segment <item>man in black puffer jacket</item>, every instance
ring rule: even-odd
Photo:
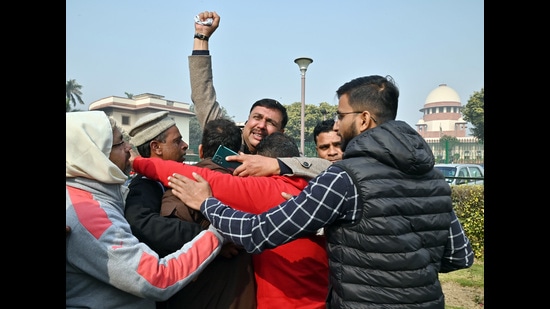
[[[438,274],[470,267],[475,259],[472,247],[452,207],[451,190],[441,173],[434,168],[434,158],[429,146],[421,136],[405,122],[396,120],[399,91],[391,78],[374,75],[353,79],[336,90],[339,100],[334,129],[342,138],[343,160],[334,163],[310,182],[299,195],[264,213],[257,215],[236,211],[213,198],[208,184],[199,175],[196,182],[178,175],[171,178],[174,193],[190,206],[201,211],[216,228],[235,243],[243,245],[248,252],[257,253],[292,240],[323,227],[327,237],[331,287],[327,301],[328,308],[433,308],[444,309],[445,301]]]

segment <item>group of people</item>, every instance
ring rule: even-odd
[[[188,57],[191,86],[191,97],[203,134],[199,150],[200,162],[195,165],[183,164],[188,145],[168,112],[153,113],[140,118],[129,131],[130,141],[126,142],[116,122],[101,111],[74,112],[66,114],[66,308],[444,308],[444,295],[437,274],[470,267],[475,259],[470,243],[452,207],[450,188],[441,174],[433,168],[434,158],[430,148],[419,134],[404,122],[396,120],[399,91],[390,76],[369,75],[351,80],[337,89],[338,109],[335,118],[319,122],[313,131],[318,158],[302,157],[295,142],[283,132],[289,119],[285,107],[274,99],[264,98],[252,104],[246,124],[242,130],[231,120],[223,118],[212,81],[212,68],[208,42],[219,25],[221,17],[215,12],[206,11],[197,15],[192,55]],[[232,172],[211,161],[219,144],[240,153],[225,159],[243,163]],[[136,173],[128,186],[124,184],[131,169]]]

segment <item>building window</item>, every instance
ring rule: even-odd
[[[130,117],[128,116],[123,116],[125,115],[121,116],[121,121],[122,125],[130,125]]]

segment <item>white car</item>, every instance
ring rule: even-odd
[[[460,185],[467,184],[471,185],[484,183],[484,169],[482,165],[476,164],[435,164],[435,168],[442,172],[445,177],[447,181],[450,185]]]

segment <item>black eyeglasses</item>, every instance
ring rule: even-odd
[[[334,116],[334,121],[340,121],[346,116],[344,115],[351,114],[359,114],[364,112],[362,111],[353,111],[351,112],[346,112],[344,113],[336,112]],[[376,123],[377,123],[377,121],[374,117],[370,116],[371,119]]]
[[[345,113],[336,112],[334,116],[334,121],[342,120],[345,116],[345,115],[352,114],[359,114],[363,112],[361,111],[353,111],[351,112],[343,112]]]

